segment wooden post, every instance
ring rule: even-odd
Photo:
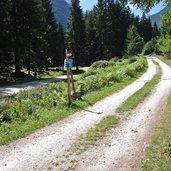
[[[68,89],[68,103],[71,104],[71,83],[72,85],[73,93],[75,93],[74,80],[73,81],[72,68],[71,70],[72,66],[72,53],[68,52],[66,48],[66,58],[64,64],[64,65],[67,70],[67,75]]]
[[[68,103],[71,104],[71,94],[70,81],[70,72],[68,68],[67,69],[67,75],[68,89]]]
[[[71,81],[72,85],[73,93],[75,93],[74,81],[72,71],[70,68]]]

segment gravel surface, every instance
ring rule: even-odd
[[[78,112],[74,114],[70,117],[50,126],[37,131],[33,134],[25,138],[15,141],[8,145],[0,147],[0,170],[7,171],[17,171],[43,170],[39,168],[45,168],[46,164],[52,161],[57,157],[63,155],[66,150],[70,148],[70,146],[78,136],[83,133],[89,128],[96,123],[103,117],[110,114],[114,113],[114,110],[130,96],[143,86],[148,80],[152,78],[156,71],[156,68],[151,59],[152,58],[148,58],[149,68],[147,72],[141,77],[136,81],[122,90],[109,96],[90,107],[85,110]],[[107,167],[104,165],[99,165],[98,161],[101,161],[97,152],[97,161],[94,161],[94,164],[92,165],[88,163],[88,168],[81,165],[77,168],[79,169],[88,170],[92,168],[90,167],[97,166],[93,168],[98,171],[98,167],[105,169]],[[111,153],[110,158],[117,155]],[[166,94],[161,89],[160,94]],[[124,136],[124,131],[120,133]],[[107,154],[108,149],[105,153]],[[123,147],[123,143],[122,146],[117,147]],[[129,133],[128,136],[125,137],[129,137]]]
[[[43,84],[47,84],[48,83],[61,81],[67,79],[67,76],[65,75],[61,76],[56,77],[58,78],[52,78],[36,81],[35,81],[24,83],[19,84],[10,86],[2,87],[0,89],[0,99],[4,98],[3,97],[11,95],[19,92],[20,91],[29,89],[39,86]],[[91,67],[84,67],[82,68],[85,72],[86,71]],[[75,77],[78,75],[72,75]]]
[[[60,76],[62,77],[47,79],[38,81],[34,81],[26,83],[19,84],[5,87],[0,88],[0,99],[6,96],[13,95],[11,94],[18,93],[20,91],[30,89],[41,85],[44,84],[52,82],[55,82],[60,81],[66,78],[66,76]]]
[[[133,110],[131,115],[124,121],[120,125],[120,126],[115,129],[111,130],[110,135],[105,138],[101,141],[97,147],[92,148],[80,155],[76,168],[73,170],[91,171],[137,171],[140,165],[142,159],[144,155],[146,147],[148,147],[149,142],[157,124],[160,120],[161,115],[163,110],[165,109],[167,97],[168,97],[171,91],[171,69],[165,64],[158,59],[154,58],[160,65],[163,73],[161,82],[157,85],[156,89],[154,89],[152,94],[142,103],[134,110]]]

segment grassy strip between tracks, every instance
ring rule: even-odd
[[[5,104],[1,104],[0,111],[0,144],[5,144],[11,141],[25,136],[33,132],[37,129],[61,120],[67,117],[75,112],[85,108],[93,104],[114,92],[118,91],[134,81],[139,77],[146,71],[147,67],[143,67],[143,69],[136,72],[132,72],[133,66],[138,65],[142,63],[128,64],[123,61],[123,65],[122,70],[120,68],[121,62],[118,62],[116,68],[118,68],[118,72],[119,76],[124,74],[120,73],[122,71],[126,73],[124,69],[126,68],[129,75],[135,74],[134,76],[123,79],[118,82],[113,82],[107,86],[107,85],[99,90],[95,87],[93,87],[95,84],[91,80],[96,81],[96,84],[99,82],[104,84],[100,74],[94,77],[92,73],[91,79],[89,76],[82,79],[87,81],[80,83],[82,89],[86,92],[87,90],[87,86],[91,86],[88,88],[93,90],[86,93],[79,99],[73,100],[72,104],[69,107],[66,103],[66,97],[67,97],[65,89],[66,85],[63,83],[55,83],[44,86],[27,91],[22,92],[6,99],[4,103]],[[112,77],[114,75],[109,75],[108,78]],[[94,78],[99,77],[98,81]],[[91,74],[89,71],[87,74]],[[86,79],[86,78],[90,80],[88,81]]]
[[[144,85],[144,87],[143,87],[131,96],[120,106],[115,110],[120,113],[130,110],[134,109],[134,108],[150,94],[153,89],[159,82],[161,78],[161,69],[159,65],[154,61],[153,61],[157,67],[157,71],[153,78]]]
[[[98,140],[104,137],[109,129],[116,127],[118,123],[118,119],[113,115],[109,115],[102,118],[99,123],[98,123],[93,127],[88,130],[85,135],[81,135],[76,141],[73,145],[71,149],[73,151],[77,153],[80,153],[84,151],[88,148],[95,144]]]
[[[162,117],[161,123],[159,125],[152,139],[152,141],[150,145],[147,149],[146,155],[144,161],[143,159],[142,164],[140,170],[143,171],[167,171],[171,170],[171,94],[169,98],[168,97],[167,107]]]

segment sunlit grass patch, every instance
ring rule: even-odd
[[[107,131],[111,129],[112,128],[116,127],[118,123],[118,119],[113,115],[109,115],[102,118],[99,123],[98,123],[93,127],[88,130],[85,135],[81,135],[76,141],[73,145],[72,150],[74,150],[76,152],[82,152],[86,150],[89,147],[95,144],[95,143],[106,135]]]
[[[162,118],[161,122],[157,128],[155,133],[153,137],[150,145],[147,149],[146,155],[142,163],[140,170],[143,171],[170,171],[171,169],[171,95],[168,99],[167,103],[167,107],[162,117]]]

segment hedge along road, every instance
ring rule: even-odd
[[[153,63],[151,58],[147,58],[149,67],[146,73],[141,77],[130,85],[126,87],[122,90],[109,96],[98,102],[92,106],[86,109],[76,113],[64,120],[50,126],[37,131],[31,135],[27,137],[13,142],[8,145],[0,147],[0,170],[6,171],[7,170],[23,170],[28,171],[37,169],[42,168],[48,163],[54,160],[58,156],[63,155],[66,150],[70,148],[70,146],[74,141],[78,137],[83,133],[87,131],[90,127],[101,120],[105,116],[113,113],[116,108],[122,103],[131,95],[139,89],[144,86],[145,83],[153,77],[156,71],[156,67]],[[100,112],[102,114],[96,114]]]

